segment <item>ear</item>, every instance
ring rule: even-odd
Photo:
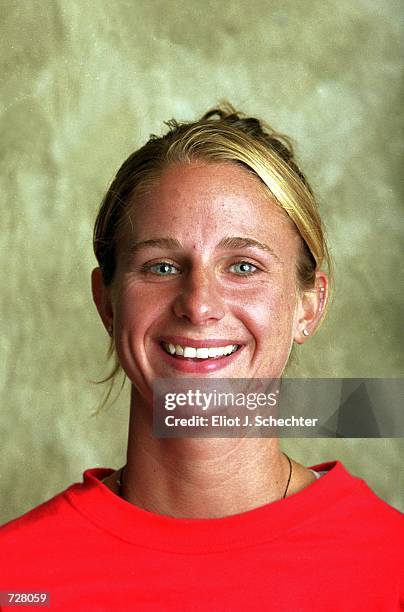
[[[111,336],[110,331],[113,325],[113,307],[111,297],[111,292],[110,288],[105,286],[103,281],[101,269],[98,267],[93,270],[91,276],[91,283],[93,299],[103,323],[106,329]]]
[[[295,315],[295,326],[294,341],[299,344],[303,344],[308,338],[313,335],[322,318],[328,299],[328,279],[326,274],[319,270],[315,275],[315,288],[300,293]]]

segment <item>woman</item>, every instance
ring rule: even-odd
[[[153,435],[153,385],[157,379],[264,379],[281,377],[294,344],[302,344],[314,333],[324,315],[328,298],[328,277],[321,267],[330,263],[322,226],[310,185],[296,163],[289,141],[255,118],[247,118],[228,104],[205,114],[199,121],[180,125],[171,120],[167,135],[153,138],[124,162],[102,203],[95,226],[94,245],[99,266],[91,273],[94,300],[117,356],[116,370],[120,365],[132,383],[127,461],[122,469],[97,468],[86,470],[83,481],[2,528],[2,551],[7,560],[4,589],[48,591],[54,609],[227,610],[398,610],[402,594],[403,528],[400,513],[376,497],[363,481],[350,475],[339,461],[305,468],[282,453],[277,437],[158,438]]]

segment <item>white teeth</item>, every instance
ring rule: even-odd
[[[214,347],[206,348],[208,347],[196,348],[187,346],[183,347],[180,345],[174,345],[170,343],[163,343],[163,346],[167,353],[174,355],[174,354],[188,358],[197,358],[202,359],[215,358],[231,354],[237,350],[238,345],[229,345],[222,347]]]
[[[217,348],[216,349],[216,356],[224,356],[226,354],[225,351],[225,347],[219,347]]]

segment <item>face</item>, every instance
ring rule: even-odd
[[[111,286],[102,290],[103,298],[97,304],[106,325],[112,318],[116,349],[123,369],[142,395],[150,397],[155,378],[191,377],[236,378],[267,378],[280,377],[290,354],[293,341],[301,339],[304,304],[297,290],[296,265],[300,247],[300,237],[286,214],[269,199],[258,179],[236,164],[228,163],[208,164],[202,162],[192,165],[174,164],[167,168],[145,197],[135,203],[124,237],[118,245],[116,275]]]

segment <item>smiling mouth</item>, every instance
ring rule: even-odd
[[[214,361],[230,355],[238,351],[242,346],[235,344],[218,347],[205,347],[197,348],[171,344],[172,343],[161,342],[160,345],[165,352],[172,357],[181,360],[198,362],[207,361]]]

